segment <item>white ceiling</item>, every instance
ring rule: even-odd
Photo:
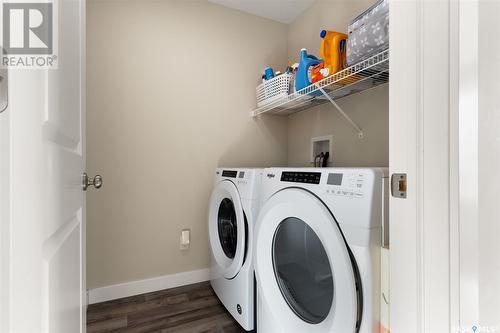
[[[303,12],[313,4],[314,0],[208,0],[211,2],[224,6],[273,20],[286,24],[290,23]]]

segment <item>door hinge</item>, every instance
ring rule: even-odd
[[[406,199],[407,195],[407,174],[405,173],[394,173],[391,177],[391,193],[393,197]]]
[[[6,109],[8,105],[8,73],[7,68],[1,68],[0,71],[0,113],[1,113],[6,110]],[[1,50],[1,45],[0,48]]]

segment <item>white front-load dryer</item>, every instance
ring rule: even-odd
[[[210,271],[211,285],[221,302],[241,326],[248,331],[253,330],[255,325],[255,284],[253,258],[252,254],[254,225],[258,214],[261,173],[260,169],[222,168],[216,170],[215,185],[210,200],[208,223],[211,254],[211,267]]]
[[[257,286],[257,332],[262,333],[282,333],[379,332],[380,251],[385,205],[387,170],[378,168],[351,169],[347,168],[273,168],[263,170],[261,197],[262,203],[255,231],[254,261]]]

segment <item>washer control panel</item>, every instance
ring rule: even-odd
[[[290,182],[302,183],[313,184],[320,184],[321,176],[321,172],[294,172],[284,171],[281,175],[281,181]]]
[[[334,195],[339,196],[343,196],[356,198],[363,197],[364,193],[365,179],[365,174],[361,173],[328,173],[326,194]]]

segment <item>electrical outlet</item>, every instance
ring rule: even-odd
[[[182,231],[181,229],[180,240],[180,248],[181,250],[185,250],[189,249],[190,245],[190,229],[183,229]]]

